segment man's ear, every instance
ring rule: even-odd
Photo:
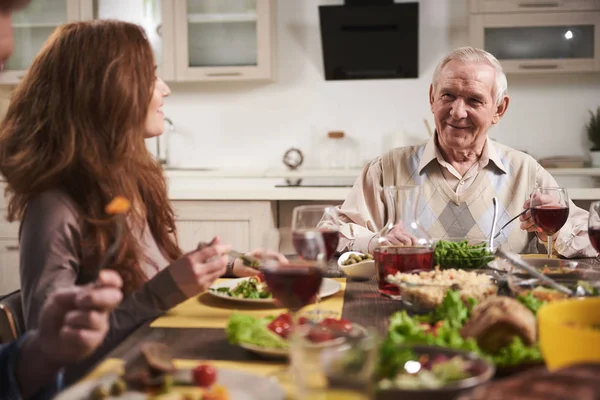
[[[430,84],[429,93],[429,98],[430,108],[433,114],[433,108],[434,96],[434,92],[432,84]]]
[[[492,122],[493,124],[497,124],[503,116],[505,113],[507,109],[510,102],[510,98],[506,95],[503,99],[501,103],[497,106]]]

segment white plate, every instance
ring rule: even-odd
[[[225,369],[217,368],[217,383],[227,388],[230,400],[283,400],[286,396],[284,390],[274,377],[266,377],[232,369]],[[115,379],[116,375],[109,375],[97,380],[83,382],[72,387],[56,396],[54,400],[85,400],[89,399],[90,393],[98,384],[104,382],[109,383]],[[110,397],[107,399],[115,399],[130,400],[147,399],[147,395],[137,392],[128,392],[123,395],[118,397]]]
[[[323,278],[319,293],[320,297],[323,298],[331,296],[335,294],[341,290],[341,284],[334,280],[329,278]],[[273,298],[261,299],[252,299],[232,297],[226,294],[209,290],[207,293],[217,297],[233,301],[264,304],[272,304],[274,299]],[[210,289],[226,288],[232,289],[242,281],[249,279],[250,278],[239,278],[237,279],[232,279],[213,284]]]

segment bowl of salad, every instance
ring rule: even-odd
[[[495,368],[491,363],[472,353],[442,347],[423,345],[399,346],[395,354],[396,360],[394,364],[397,368],[386,370],[378,370],[376,377],[376,400],[396,399],[409,400],[453,400],[461,393],[487,382],[494,376]]]
[[[547,283],[524,272],[512,270],[508,275],[507,281],[509,290],[514,297],[524,297],[529,295],[535,297],[538,301],[549,302],[566,299],[570,296],[554,288]],[[575,269],[572,273],[565,273],[555,274],[544,272],[544,274],[549,276],[556,282],[572,290],[574,297],[595,297],[600,296],[600,271],[590,269],[582,270]]]
[[[489,247],[489,242],[485,239],[477,239],[455,238],[450,237],[446,238],[437,239],[434,254],[436,264],[442,269],[476,269],[485,268],[487,264],[495,259],[494,253]]]

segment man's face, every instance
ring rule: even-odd
[[[435,120],[438,137],[442,148],[460,150],[476,149],[483,145],[487,136],[487,132],[491,125],[499,122],[508,105],[508,95],[504,98],[501,104],[497,107],[494,93],[495,73],[493,67],[485,63],[463,63],[459,61],[450,61],[443,69],[434,87],[430,86],[430,104]]]
[[[29,0],[0,0],[0,62],[3,66],[4,62],[12,55],[14,44],[14,39],[12,25],[12,14],[13,12],[26,6],[29,2]]]

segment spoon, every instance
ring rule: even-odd
[[[541,273],[531,266],[526,262],[510,253],[507,253],[498,248],[495,252],[496,256],[504,259],[513,265],[521,269],[527,271],[531,275],[535,277],[548,284],[557,290],[562,292],[572,297],[574,294],[572,290],[548,277],[548,276]]]
[[[493,248],[493,243],[495,236],[495,231],[497,222],[498,212],[498,201],[497,197],[494,197],[493,200],[494,211],[493,212],[493,218],[489,242],[489,247],[493,252],[494,246]]]
[[[524,209],[524,210],[511,219],[500,228],[496,233],[494,237],[494,239],[498,237],[502,232],[504,228],[505,228],[516,219],[520,217],[522,215],[526,213],[529,209]]]

